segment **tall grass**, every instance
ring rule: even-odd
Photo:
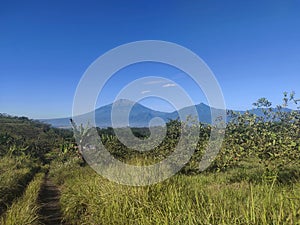
[[[44,174],[40,173],[35,176],[35,177],[33,181],[31,181],[26,190],[23,196],[13,202],[12,206],[11,206],[1,219],[1,224],[6,225],[32,225],[39,224],[39,219],[38,210],[39,212],[38,197],[40,188],[43,181]]]
[[[1,174],[0,175],[0,214],[6,209],[8,205],[10,205],[13,200],[22,194],[26,186],[30,181],[32,178],[34,174],[33,170],[30,168],[24,168],[20,169],[7,171]]]
[[[131,187],[116,184],[102,178],[90,169],[73,166],[71,171],[62,167],[56,173],[65,178],[62,187],[61,205],[65,219],[69,224],[261,224],[300,224],[300,184],[296,183],[288,185],[283,185],[275,182],[260,182],[254,183],[244,180],[235,182],[231,179],[234,173],[205,174],[193,176],[178,175],[164,182],[145,187]]]
[[[0,160],[0,214],[2,214],[12,202],[16,198],[22,195],[27,185],[32,179],[39,168],[38,164],[30,160],[25,158],[4,156]]]

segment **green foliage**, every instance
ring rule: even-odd
[[[265,170],[265,176],[271,179],[290,166],[299,166],[300,158],[300,140],[299,136],[300,132],[300,112],[295,110],[290,111],[280,105],[275,108],[271,108],[271,103],[265,98],[261,98],[254,104],[257,108],[242,114],[237,112],[230,111],[228,113],[230,121],[227,124],[225,138],[217,158],[213,161],[208,169],[210,171],[223,171],[238,166],[240,162],[252,157],[258,160]],[[177,145],[181,135],[181,128],[187,125],[177,120],[172,120],[167,123],[167,134],[163,141],[155,148],[150,151],[140,152],[127,148],[124,144],[120,142],[113,132],[112,128],[104,129],[98,129],[98,132],[104,145],[114,157],[129,164],[142,163],[143,165],[152,164],[160,161],[169,156]],[[199,141],[191,160],[180,172],[187,174],[199,173],[199,163],[208,146],[208,142],[212,126],[200,123],[197,127],[200,131]],[[147,128],[136,128],[132,130],[134,135],[142,139],[146,139],[149,135]],[[292,92],[289,98],[285,97],[289,94],[285,93],[284,102],[285,107],[289,102],[298,103]],[[119,128],[119,132],[122,132],[122,128]],[[187,127],[187,129],[192,129],[192,127]],[[255,111],[258,115],[254,114]]]
[[[36,164],[32,164],[30,161],[26,160],[20,161],[16,159],[6,157],[0,160],[0,215],[10,205],[12,201],[22,194],[24,190],[27,185],[31,180],[36,172],[39,168]]]
[[[253,103],[253,107],[254,106],[258,108],[265,107],[269,107],[273,104],[267,100],[267,99],[263,97],[263,98],[258,99],[257,102]]]
[[[255,224],[259,225],[278,224],[296,224],[300,222],[300,203],[299,198],[300,188],[299,183],[285,186],[275,183],[252,183],[242,178],[239,182],[235,180],[236,175],[243,173],[236,168],[230,173],[207,173],[195,176],[177,175],[166,181],[146,187],[132,187],[115,184],[103,178],[87,167],[80,167],[73,164],[73,166],[68,165],[60,168],[60,173],[57,169],[52,175],[65,178],[60,180],[62,187],[61,205],[65,220],[69,224],[193,224]],[[247,170],[246,178],[250,175],[255,179],[260,179],[255,170]]]
[[[38,203],[38,198],[41,185],[43,181],[44,174],[40,173],[35,176],[35,177],[33,181],[31,181],[22,197],[19,198],[14,201],[12,205],[0,220],[2,225],[15,225],[19,224],[26,225],[32,225],[39,224],[39,209],[40,207]]]
[[[225,140],[222,148],[217,160],[213,163],[220,169],[236,165],[242,160],[251,157],[259,159],[260,163],[264,165],[266,173],[272,174],[276,176],[278,172],[283,170],[290,165],[299,166],[300,158],[300,122],[299,124],[300,115],[300,111],[289,111],[279,106],[276,108],[271,108],[269,103],[265,98],[258,100],[256,106],[263,107],[270,107],[262,109],[263,115],[259,116],[250,113],[230,115],[232,119],[227,127]],[[289,100],[293,100],[292,96]],[[287,105],[286,100],[284,105]]]
[[[261,224],[300,224],[300,166],[300,111],[290,111],[286,108],[290,103],[299,104],[293,93],[284,93],[283,105],[272,108],[271,103],[264,97],[253,104],[256,108],[245,113],[228,112],[228,122],[224,140],[219,153],[206,172],[199,172],[199,164],[208,145],[212,125],[202,124],[193,127],[178,120],[172,120],[167,123],[167,134],[163,141],[151,151],[139,152],[128,148],[118,140],[112,128],[97,129],[103,144],[115,158],[133,165],[148,165],[161,161],[170,155],[178,144],[180,137],[188,134],[189,129],[200,129],[200,136],[191,160],[182,169],[179,174],[161,183],[145,187],[132,187],[119,185],[106,180],[84,165],[77,152],[81,154],[90,137],[90,129],[73,123],[74,134],[79,143],[75,143],[71,130],[54,129],[47,125],[23,117],[19,118],[0,114],[0,213],[9,208],[2,220],[2,224],[34,224],[38,222],[36,197],[39,189],[42,175],[38,176],[28,187],[24,195],[19,198],[41,165],[45,172],[50,168],[49,175],[62,189],[61,204],[65,221],[69,224]],[[137,138],[146,139],[150,136],[148,128],[135,128],[131,130]],[[185,141],[192,137],[187,135],[181,147],[183,151],[188,147]],[[159,133],[160,127],[155,127],[154,134]],[[212,140],[212,144],[219,140]],[[123,132],[122,127],[118,132]]]
[[[253,104],[256,108],[243,114],[238,112],[229,111],[228,116],[229,120],[227,124],[225,136],[222,146],[215,160],[213,160],[207,171],[225,171],[231,168],[237,167],[244,161],[248,159],[254,159],[259,162],[264,171],[264,176],[266,180],[271,180],[275,177],[279,178],[279,174],[291,167],[297,167],[300,163],[300,140],[299,136],[300,132],[300,111],[295,110],[291,111],[285,108],[289,103],[297,104],[299,100],[295,100],[295,92],[289,94],[284,92],[283,105],[275,108],[271,108],[271,103],[265,98],[260,98],[257,102]],[[181,133],[181,128],[190,129],[195,129],[178,120],[172,120],[167,123],[167,134],[163,141],[150,151],[139,152],[129,148],[119,141],[112,128],[101,129],[97,128],[98,133],[104,146],[115,158],[126,163],[136,165],[148,165],[156,163],[164,159],[170,155],[178,144],[180,137],[185,135]],[[200,130],[199,140],[194,153],[190,161],[182,168],[181,173],[188,174],[194,174],[199,173],[199,163],[208,146],[209,137],[212,129],[212,125],[204,124],[200,123],[197,128]],[[76,126],[73,121],[73,126],[76,139],[79,140],[79,150],[84,148],[82,146],[88,139],[90,134],[88,129],[81,126]],[[132,133],[137,137],[143,139],[147,139],[150,134],[148,128],[133,128]],[[62,152],[67,152],[75,146],[69,144],[64,146]],[[184,152],[189,146],[182,145],[182,148]],[[122,128],[118,128],[119,133],[123,132]],[[157,130],[152,133],[159,133]],[[96,147],[98,143],[93,143]],[[148,146],[140,146],[143,148]],[[66,156],[63,160],[67,160]],[[191,137],[184,137],[187,139]],[[157,127],[155,129],[161,129]]]
[[[15,200],[23,194],[26,187],[38,170],[39,171],[42,167],[46,172],[47,166],[42,165],[59,156],[56,151],[56,150],[66,137],[71,137],[71,132],[52,128],[46,124],[31,120],[25,117],[16,117],[0,114],[0,196],[0,214],[6,211],[14,200]],[[56,155],[52,159],[46,155],[50,153]],[[19,223],[12,223],[13,224],[26,224],[21,222]],[[12,208],[17,209],[16,204]],[[11,221],[13,216],[10,217],[9,221]],[[6,221],[6,224],[12,224],[9,222]],[[29,219],[31,215],[26,215]]]
[[[50,125],[44,124],[36,121],[30,120],[25,117],[14,117],[6,115],[0,114],[0,157],[6,155],[12,157],[16,156],[20,158],[28,158],[35,159],[47,164],[47,160],[44,155],[48,153],[52,150],[58,148],[65,138],[72,137],[72,132],[68,130],[62,130],[50,127]]]

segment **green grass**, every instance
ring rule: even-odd
[[[0,175],[0,213],[1,213],[6,210],[7,206],[9,206],[13,200],[22,194],[26,186],[30,181],[32,178],[34,173],[33,173],[32,169],[26,168],[21,168],[23,169],[8,171]]]
[[[5,156],[0,159],[0,215],[7,209],[14,199],[21,196],[29,182],[30,182],[39,168],[37,164],[26,159],[22,159],[15,157],[9,157]]]
[[[47,125],[34,122],[24,118],[0,117],[0,203],[0,214],[8,209],[1,217],[1,224],[38,224],[38,207],[37,198],[42,178],[41,174],[27,186],[40,166],[46,171],[50,162],[50,178],[61,188],[61,197],[60,201],[64,220],[69,224],[139,224],[143,225],[158,224],[244,224],[259,225],[300,224],[300,171],[299,164],[300,160],[299,117],[286,115],[277,117],[270,123],[246,114],[236,117],[227,127],[224,141],[219,153],[205,173],[198,173],[199,161],[202,157],[209,135],[211,127],[205,125],[201,129],[202,139],[189,163],[179,174],[163,182],[154,185],[143,187],[133,187],[116,184],[103,178],[87,166],[81,167],[84,163],[75,157],[76,151],[69,131],[52,129]],[[142,154],[130,150],[110,134],[104,137],[107,147],[116,158],[130,164],[142,165],[159,161],[169,155],[176,143],[180,124],[175,121],[170,121],[169,132],[164,142],[159,147],[148,153]]]
[[[39,192],[41,185],[43,181],[44,174],[40,173],[38,173],[35,177],[33,181],[31,181],[26,190],[23,196],[15,200],[12,205],[7,211],[1,219],[1,224],[6,225],[32,225],[39,224],[39,214],[38,216],[39,209],[38,200]]]
[[[245,179],[235,180],[236,175],[246,172],[238,168],[229,172],[221,173],[207,173],[193,176],[177,175],[166,181],[146,187],[132,187],[115,184],[103,178],[87,167],[83,168],[71,163],[58,167],[51,174],[62,187],[61,205],[65,219],[69,224],[260,224],[300,224],[300,183],[283,184],[276,181],[264,180],[259,173],[255,178],[256,169],[248,170]],[[250,173],[257,182],[253,182],[246,179]]]

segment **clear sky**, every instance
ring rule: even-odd
[[[251,108],[254,101],[260,97],[265,97],[275,104],[280,104],[283,91],[295,91],[300,97],[300,1],[280,0],[223,1],[207,0],[175,1],[115,1],[0,1],[0,112],[16,115],[23,115],[33,118],[48,118],[70,116],[72,112],[73,97],[78,83],[85,70],[94,60],[107,51],[122,44],[134,41],[152,39],[174,42],[188,48],[200,56],[213,71],[222,88],[227,107],[233,109],[244,109]],[[112,102],[116,94],[130,81],[145,76],[163,76],[176,82],[188,90],[195,103],[206,102],[200,90],[185,76],[172,68],[144,63],[124,70],[114,76],[103,90],[99,97],[99,106]],[[149,100],[144,102],[148,106],[160,110],[170,110],[168,106]]]

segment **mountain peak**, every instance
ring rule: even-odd
[[[128,99],[119,99],[114,102],[116,108],[115,112],[119,118],[123,118],[129,110],[130,112],[129,118],[130,126],[135,127],[148,127],[151,120],[156,117],[162,118],[163,120],[167,121],[171,119],[176,119],[180,115],[182,115],[182,119],[189,115],[194,115],[195,111],[195,106],[198,114],[199,122],[211,124],[211,112],[219,112],[220,109],[211,107],[204,103],[200,103],[196,105],[185,107],[177,111],[171,112],[164,112],[156,111],[145,106],[137,102],[132,101]],[[95,110],[95,118],[97,126],[102,127],[107,127],[112,126],[111,119],[112,107],[113,103],[103,106]],[[39,120],[50,124],[56,127],[70,127],[69,118],[58,118],[60,119],[55,119]],[[88,118],[89,114],[84,114],[76,117],[84,122]],[[262,115],[261,109],[254,109],[249,111],[257,115]],[[128,122],[117,125],[121,127],[124,126],[128,126]],[[246,111],[237,111],[243,114]]]
[[[114,104],[116,106],[124,106],[133,105],[137,103],[137,102],[132,101],[128,99],[119,99],[115,101],[111,104]]]
[[[210,107],[210,106],[202,102],[197,105],[200,106]]]

